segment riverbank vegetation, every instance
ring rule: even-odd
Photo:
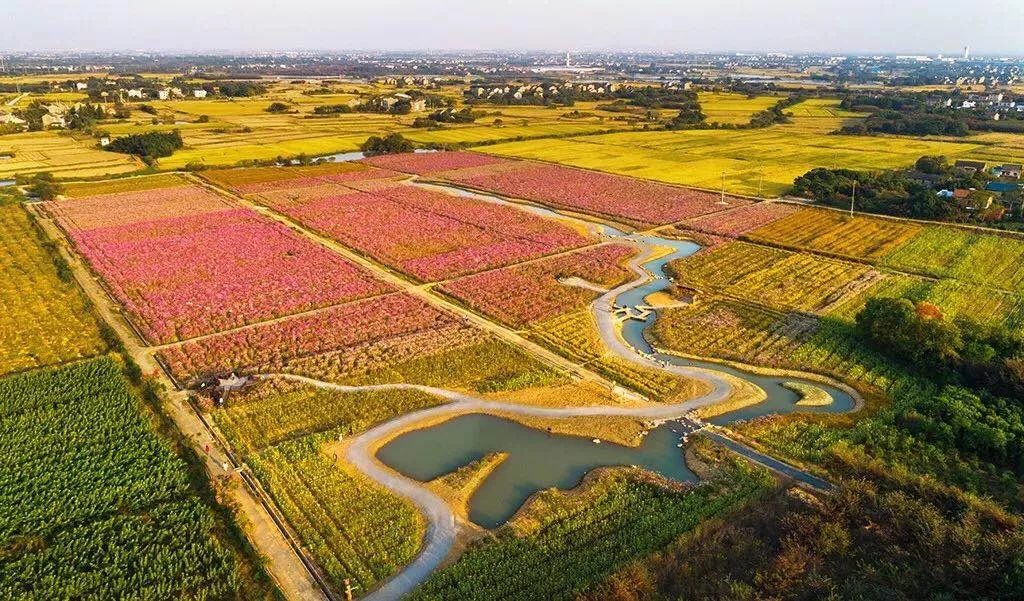
[[[735,457],[725,457],[716,476],[694,488],[675,486],[639,471],[608,470],[588,479],[578,491],[547,491],[533,498],[492,540],[480,541],[451,566],[438,572],[413,594],[411,599],[569,599],[601,580],[603,574],[660,548],[712,516],[724,514],[773,489],[774,481],[765,470],[750,467]]]

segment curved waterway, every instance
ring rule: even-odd
[[[603,466],[636,465],[679,481],[696,481],[696,476],[686,467],[680,441],[701,424],[685,419],[669,422],[651,430],[637,449],[573,436],[552,434],[492,415],[472,414],[456,417],[436,425],[403,434],[380,448],[377,458],[405,476],[424,482],[451,472],[492,452],[505,451],[510,456],[484,481],[469,501],[470,520],[489,529],[506,522],[532,493],[551,487],[572,488],[592,469]],[[654,310],[644,319],[629,319],[621,324],[620,336],[634,351],[662,363],[730,374],[760,387],[766,393],[765,401],[706,420],[719,426],[764,415],[795,412],[843,412],[855,409],[856,401],[844,390],[821,382],[792,377],[767,376],[717,362],[683,358],[655,351],[645,334],[657,317]],[[648,281],[622,291],[613,301],[617,307],[645,306],[648,295],[665,290],[671,284],[664,271],[668,262],[695,254],[701,247],[696,243],[647,234],[630,234],[605,224],[586,221],[588,227],[606,237],[631,241],[647,250],[659,248],[671,249],[639,265],[650,274]],[[834,400],[827,406],[798,406],[799,394],[782,385],[787,382],[800,382],[826,390]],[[542,207],[523,205],[492,196],[445,186],[417,184],[488,201],[514,205],[540,215],[565,220],[567,216]],[[787,467],[726,438],[737,452],[776,469]],[[805,480],[814,485],[825,484],[809,476]]]

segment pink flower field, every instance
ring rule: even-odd
[[[112,218],[109,203],[86,199],[50,203],[49,208],[69,234],[80,252],[103,278],[113,296],[124,307],[142,334],[152,342],[163,343],[194,337],[387,292],[389,287],[358,266],[249,210],[222,203],[219,211],[195,188],[174,188],[154,194],[160,201],[149,199],[153,192],[139,192],[139,203],[127,202],[125,212]],[[159,206],[162,218],[145,220],[143,207]],[[167,196],[169,190],[181,195],[176,200]],[[110,225],[82,228],[81,223]]]
[[[612,287],[627,279],[630,272],[621,265],[636,252],[633,247],[620,244],[608,244],[529,264],[503,268],[465,277],[443,284],[440,290],[461,300],[477,310],[514,327],[521,327],[540,320],[562,314],[586,305],[598,296],[597,292],[585,288],[559,283],[560,278],[576,277],[601,286]]]
[[[716,212],[726,208],[750,204],[747,200],[727,196],[726,205],[719,204],[720,197],[712,193],[676,187],[614,175],[554,165],[518,161],[519,167],[488,172],[461,173],[457,171],[446,172],[444,176],[449,181],[515,198],[519,198],[586,213],[613,218],[640,225],[661,225]]]
[[[425,152],[384,155],[364,159],[364,163],[393,170],[420,175],[424,175],[444,171],[474,167],[499,163],[508,161],[490,155],[468,152]]]
[[[692,219],[684,223],[681,227],[722,236],[736,237],[787,216],[800,210],[799,206],[782,203],[770,202],[759,202],[734,209]]]
[[[268,324],[263,324],[195,341],[190,341],[162,350],[159,356],[179,381],[188,382],[216,373],[232,371],[283,371],[333,379],[385,368],[398,362],[476,343],[484,339],[486,334],[448,313],[435,308],[415,297],[402,293],[397,293],[358,301]]]
[[[302,223],[423,281],[446,279],[527,260],[587,245],[592,241],[569,227],[552,220],[530,214],[512,207],[396,183],[389,186],[382,186],[370,193],[352,191],[342,194],[330,187],[261,194],[262,201]]]

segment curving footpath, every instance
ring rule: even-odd
[[[417,390],[448,400],[446,404],[405,414],[361,433],[350,439],[346,452],[346,459],[359,470],[388,489],[412,501],[424,515],[428,523],[422,549],[415,559],[399,573],[362,599],[376,601],[393,601],[410,592],[428,577],[443,561],[454,544],[458,529],[454,514],[448,504],[418,481],[402,475],[376,460],[375,453],[380,443],[425,420],[434,419],[452,414],[472,412],[500,412],[528,416],[563,418],[586,416],[622,416],[653,420],[676,419],[699,407],[718,402],[729,394],[729,385],[722,380],[723,389],[716,388],[706,395],[680,403],[630,407],[622,406],[540,407],[492,401],[445,389],[413,384],[389,384],[358,386],[340,385],[291,374],[275,373],[257,375],[262,379],[281,379],[294,381],[325,389],[347,392],[382,390]]]

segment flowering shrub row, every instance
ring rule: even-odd
[[[131,224],[143,221],[154,221],[176,217],[191,216],[228,210],[235,208],[222,198],[202,188],[183,185],[142,191],[114,193],[46,203],[46,208],[70,229],[90,229]]]
[[[430,306],[420,299],[402,292],[331,307],[320,311],[184,343],[162,350],[159,355],[179,381],[191,381],[211,374],[232,371],[290,371],[327,378],[332,378],[364,372],[416,356],[435,353],[444,348],[470,344],[482,340],[485,334],[450,314]]]
[[[683,227],[699,231],[722,236],[736,237],[785,217],[800,210],[799,206],[773,202],[761,202],[692,219],[686,222]]]
[[[522,161],[517,168],[465,174],[455,171],[446,172],[444,177],[449,181],[514,197],[644,225],[656,225],[670,223],[750,203],[745,200],[727,197],[726,204],[721,204],[719,195],[619,176],[573,168]]]
[[[512,326],[520,327],[585,306],[598,296],[599,292],[571,283],[561,283],[566,278],[574,277],[605,287],[613,287],[628,278],[630,272],[621,265],[636,252],[634,248],[619,244],[607,244],[536,262],[494,270],[457,279],[442,285],[441,290],[465,302],[473,308]]]

